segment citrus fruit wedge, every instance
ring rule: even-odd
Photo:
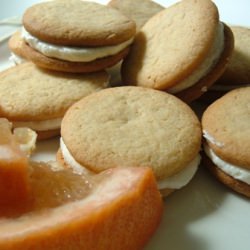
[[[29,198],[29,194],[28,171],[29,166],[27,158],[20,148],[11,131],[11,123],[9,123],[7,119],[0,118],[0,215],[7,210],[9,206],[20,206],[23,202]]]
[[[65,168],[57,162],[33,162],[29,160],[29,156],[35,146],[36,134],[26,129],[16,130],[12,135],[11,124],[5,119],[0,119],[0,231],[0,249],[9,250],[82,250],[113,250],[141,249],[156,229],[160,221],[163,208],[162,200],[151,168],[122,168],[110,169],[98,174],[86,175],[76,173],[72,168]]]
[[[162,213],[162,200],[157,187],[152,171],[148,168],[122,168],[110,169],[92,177],[86,177],[75,174],[69,169],[53,169],[48,164],[40,163],[31,163],[30,183],[34,198],[31,203],[29,209],[23,214],[14,213],[16,216],[0,217],[0,249],[9,250],[29,250],[33,249],[38,250],[78,250],[82,249],[87,250],[129,250],[135,250],[142,249],[145,244],[156,229],[160,221]]]

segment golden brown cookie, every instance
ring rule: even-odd
[[[53,72],[40,69],[31,63],[24,63],[0,73],[0,116],[5,117],[12,122],[14,127],[26,126],[31,128],[38,132],[39,138],[47,138],[59,134],[62,117],[66,111],[73,103],[86,96],[107,86],[109,77],[105,71],[90,74],[80,75]]]
[[[239,87],[250,86],[250,50],[249,46],[250,42],[250,29],[246,27],[236,26],[230,26],[234,36],[235,42],[234,50],[231,58],[224,73],[209,90],[206,94],[202,96],[202,101],[210,102],[214,101],[229,91]]]
[[[22,53],[32,61],[39,66],[59,71],[76,72],[89,72],[98,71],[113,65],[126,56],[129,47],[133,40],[135,32],[135,23],[118,11],[112,8],[92,2],[88,2],[77,0],[62,0],[60,1],[50,1],[37,4],[27,9],[23,17],[23,25],[22,36],[27,46],[22,46]]]
[[[157,13],[164,9],[164,7],[153,1],[147,0],[112,0],[107,4],[110,6],[118,10],[131,19],[135,21],[137,29],[137,33],[141,28],[147,21],[149,19]]]
[[[225,72],[224,73],[218,80],[215,86],[218,85],[222,84],[228,86],[233,85],[250,84],[250,46],[249,48],[250,40],[250,28],[237,26],[230,26],[231,29],[234,35],[235,41],[235,45],[231,60],[230,61]]]
[[[137,35],[131,49],[122,66],[122,75],[123,81],[127,84],[147,87],[166,91],[175,94],[187,102],[194,100],[204,93],[204,90],[211,86],[219,76],[223,73],[233,48],[233,37],[230,29],[220,22],[217,8],[212,1],[208,0],[197,1],[193,0],[184,0],[176,4],[167,8],[154,16],[145,24]]]
[[[249,126],[250,122],[250,87],[246,87],[244,88],[240,88],[230,92],[219,99],[207,108],[202,117],[202,121],[203,135],[206,140],[204,147],[206,153],[210,159],[221,171],[225,172],[225,175],[228,175],[237,180],[233,182],[224,180],[226,176],[220,175],[218,171],[214,171],[214,173],[218,173],[217,177],[223,179],[222,182],[226,181],[228,186],[231,182],[233,186],[242,182],[246,183],[242,186],[246,185],[250,186],[250,157],[249,153],[250,143],[250,130]]]
[[[21,36],[21,32],[20,31],[16,31],[11,37],[8,42],[9,49],[11,50],[14,62],[17,64],[19,64],[20,60],[21,62],[25,61],[26,57],[24,52],[23,50],[23,46],[25,46],[25,43]],[[19,58],[19,62],[18,60]]]
[[[213,163],[209,158],[209,157],[204,154],[202,156],[202,162],[203,162],[205,166],[207,166],[211,173],[221,182],[228,187],[239,193],[244,195],[250,198],[250,185],[246,184],[246,183],[236,179],[232,177],[224,172]]]
[[[159,190],[170,189],[177,189],[188,183],[196,171],[199,164],[199,154],[201,139],[201,131],[199,122],[196,116],[188,106],[177,98],[164,92],[140,87],[118,87],[104,90],[83,99],[73,105],[67,112],[62,121],[61,134],[62,136],[60,150],[58,157],[61,162],[62,158],[68,165],[72,165],[93,172],[99,172],[105,169],[116,167],[135,166],[137,167],[148,166],[152,168],[158,181]]]

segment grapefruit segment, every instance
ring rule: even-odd
[[[160,221],[163,207],[161,198],[151,169],[147,168],[115,168],[106,171],[93,177],[86,183],[84,179],[79,182],[82,187],[86,192],[79,196],[77,184],[70,192],[72,197],[67,201],[63,199],[55,206],[45,208],[46,200],[43,202],[43,206],[19,216],[18,219],[8,218],[0,218],[0,249],[11,250],[21,249],[26,250],[34,249],[39,250],[78,250],[82,249],[87,250],[137,250],[142,248],[156,229]],[[58,182],[61,177],[68,184],[72,181],[66,180],[68,175],[63,173],[63,169],[61,174],[57,179]],[[32,190],[35,185],[41,185],[43,181],[40,178],[40,184],[30,181]],[[48,194],[46,188],[48,185],[43,186],[39,191]],[[72,175],[71,179],[78,178],[82,178],[78,175]],[[47,173],[46,177],[49,178],[50,174]],[[41,195],[42,197],[46,199],[46,195]],[[63,191],[65,186],[61,185]]]
[[[66,168],[55,162],[30,162],[28,157],[34,147],[34,134],[25,129],[12,134],[10,123],[5,119],[0,119],[0,243],[0,249],[9,250],[86,250],[137,250],[142,248],[156,229],[160,221],[163,209],[162,199],[157,187],[153,172],[150,168],[120,168],[110,169],[95,175],[83,175],[76,173],[70,168]],[[21,149],[20,144],[25,146],[24,153]]]
[[[0,118],[0,215],[5,213],[9,206],[19,206],[23,204],[23,202],[29,198],[29,167],[28,162],[26,157],[21,150],[13,135],[11,131],[11,124],[5,118]]]

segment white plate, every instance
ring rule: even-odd
[[[159,228],[145,249],[148,250],[162,250],[166,249],[175,250],[233,250],[237,249],[242,250],[250,250],[250,201],[226,188],[218,182],[201,166],[195,177],[189,185],[179,191],[177,191],[165,200],[164,205],[164,214],[163,219]],[[231,24],[250,26],[250,0],[228,0],[226,1],[220,0],[213,1],[218,5],[222,21]],[[19,0],[1,0],[0,18],[4,18],[11,16],[20,15],[27,6],[40,1],[36,0],[17,1]],[[55,159],[55,154],[59,145],[58,138],[39,143],[34,158],[38,160]],[[6,42],[0,44],[0,68],[5,68],[11,65],[8,61],[9,53]],[[0,26],[0,36],[14,29],[13,27]],[[174,1],[163,0],[158,2],[166,6],[176,2]],[[108,1],[98,1],[105,4]]]

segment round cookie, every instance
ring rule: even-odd
[[[20,31],[16,31],[11,37],[8,42],[8,46],[11,52],[11,55],[10,60],[14,62],[15,64],[19,64],[26,61],[25,55],[23,52],[23,47],[25,44],[25,43],[21,36],[21,32]]]
[[[164,9],[164,7],[152,1],[148,0],[112,0],[107,4],[110,6],[118,10],[131,19],[135,21],[138,33],[141,28],[147,21],[149,19],[157,13]]]
[[[214,82],[223,73],[233,49],[233,36],[231,30],[219,21],[219,17],[217,7],[209,0],[198,1],[192,0],[184,0],[176,4],[167,8],[154,16],[142,27],[141,31],[137,34],[129,54],[124,61],[122,67],[122,75],[123,81],[127,84],[140,86],[162,90],[172,93],[176,95],[186,102],[190,102],[202,95]]]
[[[33,63],[24,63],[0,73],[0,116],[6,118],[12,122],[14,127],[18,127],[25,126],[37,131],[39,139],[43,139],[60,134],[60,129],[61,121],[66,111],[73,103],[95,91],[105,88],[107,86],[109,77],[105,71],[80,75],[53,72],[37,68]]]
[[[23,22],[24,28],[22,32],[22,36],[25,41],[27,46],[23,46],[23,52],[27,58],[31,60],[39,66],[59,71],[76,72],[87,72],[98,71],[115,64],[123,58],[127,54],[130,44],[132,43],[135,32],[135,23],[113,8],[102,5],[96,3],[77,0],[62,0],[60,1],[50,1],[37,4],[27,9],[23,17]]]
[[[184,103],[175,97],[164,92],[146,88],[132,87],[120,87],[107,89],[91,95],[74,104],[67,112],[63,119],[61,129],[61,144],[58,156],[59,161],[61,161],[76,168],[83,168],[89,172],[99,172],[109,168],[131,166],[140,167],[147,166],[152,168],[155,174],[160,189],[166,193],[171,190],[180,188],[189,182],[196,170],[199,164],[199,154],[201,139],[201,131],[200,124],[196,116],[190,108]]]
[[[209,159],[205,160],[205,163],[211,168],[218,179],[233,189],[249,197],[250,197],[250,157],[249,153],[250,143],[250,126],[249,128],[250,120],[250,87],[243,88],[240,88],[232,91],[220,98],[207,108],[202,117],[202,122],[203,134],[206,140],[204,144],[205,151]],[[207,163],[208,161],[212,161],[212,163]]]
[[[234,51],[233,52],[232,57],[224,73],[218,80],[215,86],[215,87],[221,84],[224,85],[228,86],[235,85],[239,85],[238,87],[242,84],[250,84],[250,45],[249,47],[250,41],[250,28],[237,26],[230,26],[231,29],[234,35],[235,41]],[[233,89],[228,89],[231,90]]]
[[[223,74],[202,98],[203,101],[211,102],[217,99],[229,91],[239,87],[250,86],[250,46],[249,48],[250,40],[250,29],[246,27],[236,26],[230,26],[234,36],[235,42],[234,50],[231,58],[228,64],[224,73]]]

